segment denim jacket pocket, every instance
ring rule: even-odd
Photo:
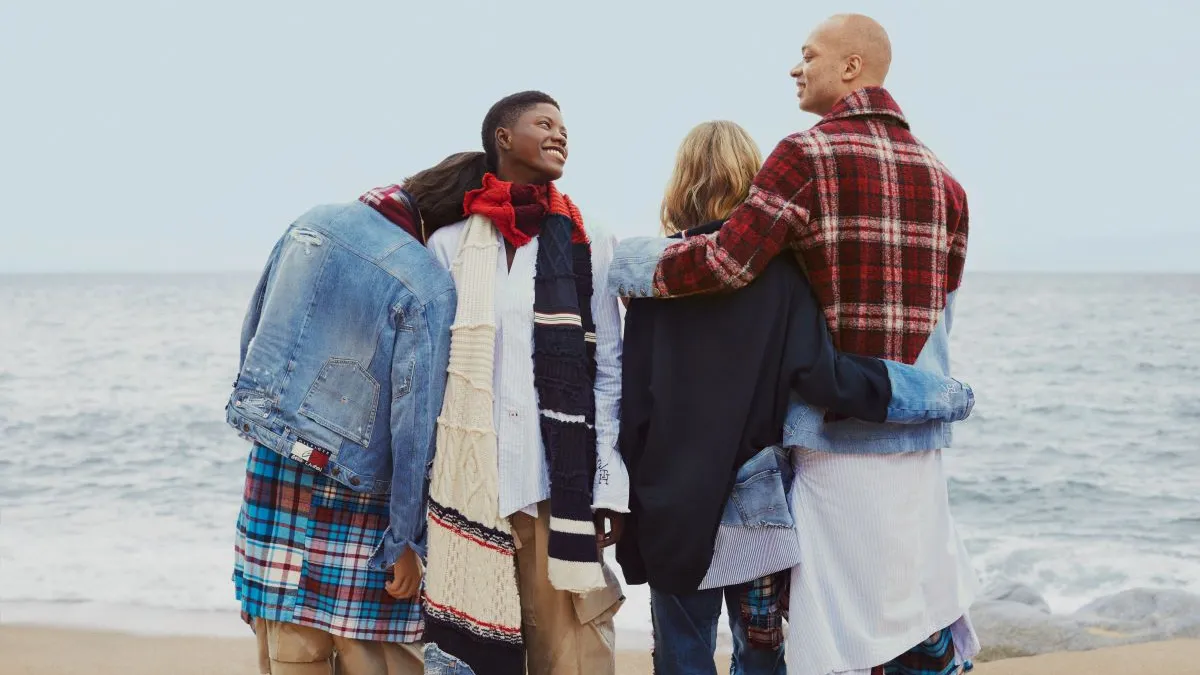
[[[333,357],[328,359],[300,405],[299,413],[326,428],[363,447],[369,446],[379,398],[379,384],[356,360]]]
[[[787,504],[787,498],[782,475],[780,471],[773,469],[761,472],[743,481],[736,483],[722,518],[722,525],[734,525],[744,527],[792,527],[794,523]],[[730,506],[737,514],[730,514]],[[730,522],[732,515],[735,522]]]
[[[788,451],[772,446],[762,450],[739,467],[731,495],[725,506],[721,521],[722,526],[752,527],[793,527],[794,523],[788,502],[788,493],[792,479],[792,471]]]

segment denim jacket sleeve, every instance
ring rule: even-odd
[[[884,361],[891,384],[892,393],[887,414],[887,421],[892,423],[917,424],[933,421],[954,422],[966,419],[972,413],[975,402],[973,391],[970,386],[957,380],[917,367],[893,361]]]
[[[806,402],[840,416],[853,417],[867,421],[906,424],[918,424],[932,421],[953,422],[963,420],[971,413],[974,403],[973,393],[969,385],[924,369],[894,361],[844,353],[836,350],[822,310],[805,282],[795,298],[794,310],[796,317],[788,336],[799,348],[799,362],[793,373],[792,387]]]
[[[280,239],[273,248],[255,289],[244,319],[241,332],[238,370],[240,372],[244,365],[250,342],[257,331],[268,284],[282,248],[283,239]]]
[[[660,259],[664,250],[677,240],[658,237],[632,237],[621,240],[615,247],[609,271],[607,283],[609,293],[618,297],[641,298],[653,297],[654,276]]]
[[[425,512],[428,494],[428,481],[436,440],[437,419],[440,414],[445,390],[450,344],[450,329],[456,310],[456,294],[449,289],[404,318],[405,326],[397,331],[393,362],[393,382],[403,381],[406,376],[402,369],[413,368],[411,359],[416,359],[411,387],[401,394],[393,393],[391,403],[391,431],[393,464],[388,526],[382,540],[369,565],[377,569],[386,569],[394,564],[407,548],[413,548],[423,559],[426,551],[426,523]]]

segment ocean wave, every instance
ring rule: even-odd
[[[1052,610],[1057,613],[1070,613],[1098,598],[1133,588],[1174,588],[1200,594],[1200,550],[1187,555],[1150,554],[1135,542],[1114,542],[1097,539],[1089,541],[1050,541],[1001,536],[983,542],[967,540],[980,579],[987,585],[1015,582],[1029,586],[1045,597]]]
[[[254,278],[170,279],[155,283],[52,280],[16,304],[13,352],[29,356],[0,370],[0,436],[30,450],[1,459],[0,594],[8,619],[10,602],[71,602],[58,608],[100,604],[162,610],[230,611],[236,607],[231,581],[233,529],[241,497],[247,446],[224,426],[222,411],[237,360],[237,331]],[[1057,279],[1054,284],[1018,276],[974,278],[957,302],[953,370],[975,388],[981,404],[971,419],[955,427],[955,445],[944,453],[953,513],[981,578],[1018,580],[1039,590],[1057,611],[1065,611],[1126,588],[1163,586],[1200,591],[1200,507],[1194,486],[1200,484],[1200,405],[1193,378],[1183,376],[1200,350],[1200,303],[1178,303],[1179,290],[1156,278]],[[648,629],[647,592],[644,586],[627,589],[629,601],[617,619],[622,628]],[[60,307],[64,316],[92,316],[86,341],[45,315],[45,306]],[[1056,324],[1072,326],[1070,333],[1053,333]],[[1148,331],[1166,321],[1170,330]]]

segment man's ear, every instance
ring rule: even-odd
[[[860,55],[855,54],[847,57],[842,76],[842,81],[847,82],[854,80],[861,74],[863,67],[863,61]]]

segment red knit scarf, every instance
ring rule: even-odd
[[[581,214],[568,196],[558,191],[554,184],[536,185],[531,184],[521,185],[501,180],[490,172],[483,176],[482,188],[467,193],[464,198],[464,210],[468,215],[479,214],[488,217],[507,242],[515,248],[521,248],[539,234],[545,216],[553,214],[567,216],[574,224],[572,243],[586,243],[588,239],[584,230]]]

